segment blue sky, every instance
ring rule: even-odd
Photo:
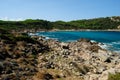
[[[8,20],[16,20],[32,18],[33,19],[42,19],[51,21],[62,20],[66,21],[82,19],[86,19],[99,17],[114,16],[120,16],[120,0],[0,0],[0,19]]]

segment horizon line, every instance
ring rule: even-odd
[[[11,18],[11,19],[7,17],[3,18],[0,18],[1,21],[24,21],[29,19],[34,20],[43,20],[52,22],[61,21],[67,22],[72,21],[81,20],[85,20],[94,19],[101,18],[114,17],[120,17],[120,16],[103,16],[105,17],[101,16],[103,17],[99,17],[87,18],[83,18],[79,19],[67,20],[68,21],[64,20],[60,20],[59,19],[57,20],[56,20],[52,21],[54,20],[49,20],[37,18],[24,18],[26,19],[20,18]]]

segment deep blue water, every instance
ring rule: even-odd
[[[109,50],[114,51],[120,51],[120,32],[112,31],[57,31],[55,32],[39,32],[35,34],[37,35],[44,36],[48,38],[52,38],[56,39],[60,41],[66,42],[75,41],[81,38],[85,38],[95,41],[100,42],[105,44],[107,46],[103,46]]]

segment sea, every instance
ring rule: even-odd
[[[99,42],[101,47],[114,52],[120,53],[120,32],[118,31],[55,31],[51,32],[47,31],[49,32],[38,32],[33,35],[42,36],[46,37],[46,39],[50,39],[50,38],[63,42],[71,42],[76,41],[82,38],[85,38],[91,40],[93,42]]]

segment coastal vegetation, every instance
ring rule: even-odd
[[[120,24],[120,18],[119,16],[116,16],[112,17],[105,17],[99,18],[89,19],[77,20],[65,22],[66,21],[57,21],[53,22],[45,20],[35,19],[36,20],[30,19],[29,19],[22,21],[6,21],[0,20],[0,28],[3,28],[9,30],[7,29],[12,30],[15,29],[13,30],[32,29],[37,30],[41,29],[45,30],[58,29],[76,29],[74,30],[81,29],[103,29],[101,30],[106,29],[117,29]]]
[[[0,29],[0,80],[25,80],[29,79],[31,80],[31,77],[35,75],[37,72],[37,65],[38,63],[36,59],[37,59],[37,55],[40,53],[43,53],[48,51],[50,49],[47,46],[38,41],[34,38],[32,38],[25,33],[12,33],[3,29]]]

